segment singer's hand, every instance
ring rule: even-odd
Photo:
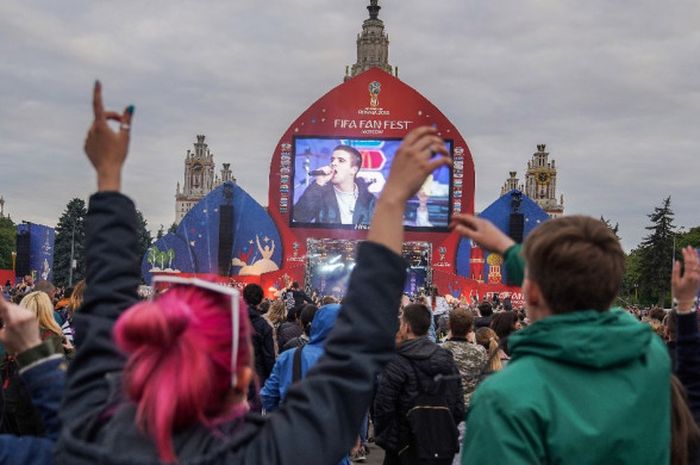
[[[317,169],[317,171],[321,171],[327,174],[316,176],[315,181],[319,186],[323,186],[330,181],[334,174],[334,170],[329,166],[325,166]]]

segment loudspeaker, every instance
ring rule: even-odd
[[[219,266],[219,274],[223,276],[229,276],[233,249],[233,205],[219,205],[219,212],[220,217],[219,226],[218,262]]]
[[[523,243],[524,227],[524,215],[521,213],[511,213],[509,219],[509,231],[508,235],[517,243]]]
[[[17,252],[16,263],[16,276],[23,276],[31,274],[30,259],[30,235],[29,230],[16,234],[16,248]]]

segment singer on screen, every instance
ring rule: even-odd
[[[348,145],[339,145],[333,150],[329,164],[318,169],[309,174],[315,175],[314,182],[309,185],[293,207],[293,218],[296,223],[308,223],[360,225],[369,225],[376,202],[375,196],[367,189],[368,184],[363,178],[356,176],[362,165],[362,156],[358,150]]]

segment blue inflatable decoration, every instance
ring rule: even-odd
[[[283,250],[279,233],[272,219],[261,205],[235,183],[229,181],[216,188],[193,207],[182,220],[174,233],[167,234],[152,245],[142,259],[142,274],[146,282],[150,283],[152,272],[172,272],[251,276],[257,275],[278,270],[282,262]]]
[[[518,190],[512,190],[499,198],[477,216],[488,220],[508,235],[510,215],[514,210],[523,215],[523,238],[527,237],[531,231],[541,223],[549,219],[549,215],[534,201]],[[461,239],[457,251],[457,274],[471,279],[471,250],[473,246],[471,240]],[[488,282],[489,266],[488,253],[484,252],[484,264],[482,280]],[[503,283],[507,282],[503,275]],[[504,270],[500,271],[505,274]]]

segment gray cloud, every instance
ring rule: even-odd
[[[365,1],[273,0],[267,2],[163,1],[107,3],[85,1],[46,2],[7,0],[0,4],[0,102],[0,189],[14,218],[52,224],[72,196],[87,198],[95,182],[82,152],[83,137],[90,120],[89,93],[96,76],[103,80],[107,105],[117,108],[136,104],[132,148],[125,176],[125,190],[134,197],[154,230],[173,221],[175,184],[182,176],[183,157],[197,133],[205,133],[218,163],[229,161],[240,184],[263,204],[267,204],[267,173],[273,148],[290,123],[322,94],[341,83],[344,67],[354,62],[355,38],[366,15]],[[482,209],[495,200],[510,169],[520,173],[538,143],[545,143],[560,167],[559,191],[565,195],[567,212],[603,215],[620,223],[624,244],[628,249],[640,242],[649,213],[666,195],[672,195],[677,225],[700,225],[695,202],[700,97],[700,31],[700,4],[693,0],[681,0],[662,5],[649,0],[609,2],[603,1],[504,0],[500,2],[384,0],[381,14],[391,38],[391,63],[400,67],[400,77],[436,104],[458,126],[474,154],[477,177],[476,207]]]

